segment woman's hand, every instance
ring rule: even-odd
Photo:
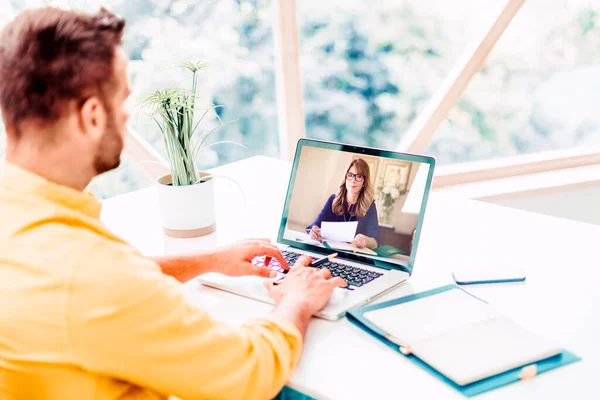
[[[354,246],[358,248],[363,248],[367,247],[368,237],[362,234],[358,234],[355,238],[351,243]]]
[[[311,229],[309,233],[310,238],[314,240],[321,241],[321,230],[318,226],[314,225]]]
[[[358,234],[351,242],[352,245],[358,248],[365,248],[374,249],[378,247],[378,245],[377,241],[373,238],[362,234]]]

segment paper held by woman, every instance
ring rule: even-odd
[[[321,224],[321,237],[325,240],[329,241],[330,240],[344,242],[351,242],[355,237],[358,225],[358,221],[344,222],[331,222],[323,221]]]

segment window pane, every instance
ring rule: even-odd
[[[204,106],[221,105],[214,112],[210,112],[200,126],[199,133],[218,127],[206,142],[233,141],[245,145],[247,149],[231,144],[220,144],[199,153],[198,163],[201,168],[207,168],[257,154],[279,156],[278,144],[271,13],[269,0],[214,0],[210,1],[178,0],[169,1],[155,0],[0,0],[3,13],[12,16],[24,8],[48,5],[95,11],[102,5],[108,6],[128,21],[123,45],[130,56],[130,73],[133,92],[130,102],[133,106],[132,123],[137,132],[164,155],[164,148],[162,135],[145,111],[140,111],[138,106],[142,99],[156,90],[175,85],[186,88],[191,87],[190,75],[173,65],[186,61],[204,61],[210,65],[200,74],[199,89],[199,103]],[[101,192],[103,197],[122,192],[123,188],[132,189],[146,185],[145,181],[135,186],[135,180],[140,174],[112,174],[128,181],[102,186]],[[0,23],[6,22],[7,18],[2,17]],[[132,162],[126,162],[128,169]]]
[[[302,71],[307,133],[310,137],[387,148],[396,148],[402,135],[438,88],[467,45],[505,2],[498,0],[388,0],[375,2],[366,0],[331,0],[326,2],[314,0],[297,1],[300,35]]]
[[[484,67],[469,84],[461,101],[452,111],[446,124],[437,132],[428,152],[436,156],[441,163],[462,162],[596,144],[600,143],[600,53],[600,3],[596,0],[527,0],[491,53]]]
[[[157,89],[174,86],[191,88],[190,72],[172,66],[187,61],[203,61],[209,64],[209,68],[199,74],[199,104],[206,107],[217,105],[222,106],[209,113],[200,127],[201,132],[218,127],[208,141],[236,141],[249,149],[229,144],[221,144],[201,152],[198,161],[202,169],[257,154],[279,156],[278,144],[271,12],[269,0],[232,0],[202,1],[182,0],[167,2],[159,0],[134,2],[125,0],[117,1],[113,0],[115,9],[128,20],[128,26],[125,42],[131,58],[131,74],[134,93],[132,97],[135,104]],[[143,110],[132,119],[138,132],[160,151],[164,151],[162,134]],[[225,124],[221,126],[216,114]]]
[[[98,198],[103,199],[127,193],[131,191],[149,187],[153,185],[154,180],[141,169],[139,165],[123,155],[121,161],[121,165],[116,169],[100,175],[94,179],[88,188]]]

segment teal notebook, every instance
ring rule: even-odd
[[[539,374],[581,360],[578,356],[563,349],[559,354],[549,357],[531,364],[525,364],[513,369],[461,386],[413,354],[402,354],[399,345],[387,339],[385,333],[373,324],[365,317],[365,313],[405,303],[454,290],[459,290],[478,300],[482,301],[454,284],[442,287],[370,306],[350,310],[347,314],[347,318],[355,325],[376,338],[397,352],[428,372],[464,395],[470,397],[522,380],[520,376],[523,372],[525,366],[527,372],[531,372],[532,368],[530,365],[536,365],[533,368],[534,373]]]

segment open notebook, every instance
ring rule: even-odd
[[[461,290],[449,290],[433,295],[364,313],[364,318],[387,334],[388,339],[406,349],[457,384],[464,385],[559,354],[561,349],[550,341],[529,331],[495,310],[489,305]]]

